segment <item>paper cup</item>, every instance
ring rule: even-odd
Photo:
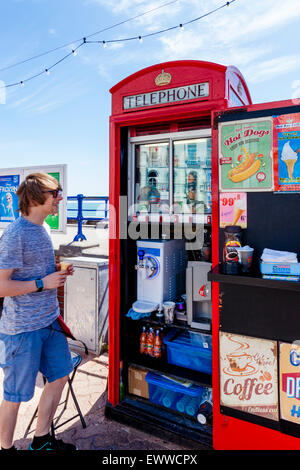
[[[242,272],[249,272],[251,267],[253,254],[254,249],[249,247],[240,247],[242,248],[237,248],[239,259],[240,264],[241,262],[241,266]]]
[[[171,323],[173,323],[174,317],[175,302],[169,301],[168,302],[164,302],[162,306],[163,306],[164,316],[165,322],[166,324]]]

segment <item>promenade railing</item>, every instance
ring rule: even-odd
[[[77,201],[77,208],[67,208],[67,217],[68,221],[73,220],[77,220],[78,231],[73,241],[80,241],[87,240],[82,230],[84,221],[93,221],[97,222],[108,218],[108,214],[109,206],[108,202],[109,198],[106,196],[84,196],[83,194],[79,194],[76,196],[68,196],[66,201]],[[104,207],[99,207],[92,208],[83,204],[86,202],[104,202]],[[103,217],[98,216],[99,212],[102,215],[103,212]],[[87,217],[86,213],[90,213]],[[92,215],[93,212],[96,215]]]

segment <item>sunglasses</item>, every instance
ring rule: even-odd
[[[44,191],[46,193],[51,193],[53,196],[53,198],[57,198],[57,197],[62,195],[62,188],[57,188],[59,189]]]

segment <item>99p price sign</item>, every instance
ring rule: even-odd
[[[242,192],[234,193],[230,192],[228,193],[220,193],[219,201],[220,215],[220,227],[224,228],[229,225],[237,225],[243,228],[247,228],[247,193]]]

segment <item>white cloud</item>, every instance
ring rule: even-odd
[[[291,71],[299,68],[300,64],[300,56],[292,55],[289,56],[287,55],[261,62],[257,64],[253,65],[247,69],[244,74],[247,80],[247,82],[256,83],[262,82],[269,79],[273,76],[277,76]]]

